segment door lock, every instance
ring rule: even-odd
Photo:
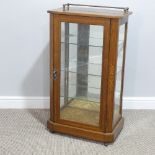
[[[57,71],[55,69],[53,72],[53,80],[56,80],[57,78]]]

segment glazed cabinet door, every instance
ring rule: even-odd
[[[56,73],[54,81],[54,96],[55,118],[55,122],[63,124],[66,124],[78,127],[91,128],[98,130],[104,130],[105,117],[106,113],[106,104],[107,82],[107,77],[109,41],[109,33],[110,23],[108,19],[93,18],[87,17],[70,16],[64,15],[55,15],[54,20],[54,72]]]

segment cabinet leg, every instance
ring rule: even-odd
[[[56,132],[53,130],[49,132],[54,133]]]
[[[109,144],[110,143],[103,143],[105,144],[103,145],[107,147]]]

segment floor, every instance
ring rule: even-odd
[[[116,141],[112,144],[106,147],[101,143],[91,141],[64,135],[60,134],[53,134],[48,131],[46,127],[46,122],[49,117],[49,110],[0,110],[0,155],[155,155],[155,111],[151,110],[125,110],[123,113],[125,119],[125,123],[124,128]]]

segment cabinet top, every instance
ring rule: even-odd
[[[97,17],[112,18],[121,18],[126,17],[132,14],[132,12],[128,11],[128,8],[118,7],[101,6],[87,5],[75,4],[64,4],[62,8],[55,9],[53,10],[49,10],[48,13],[57,14],[74,15]],[[70,6],[72,5],[72,7]]]

